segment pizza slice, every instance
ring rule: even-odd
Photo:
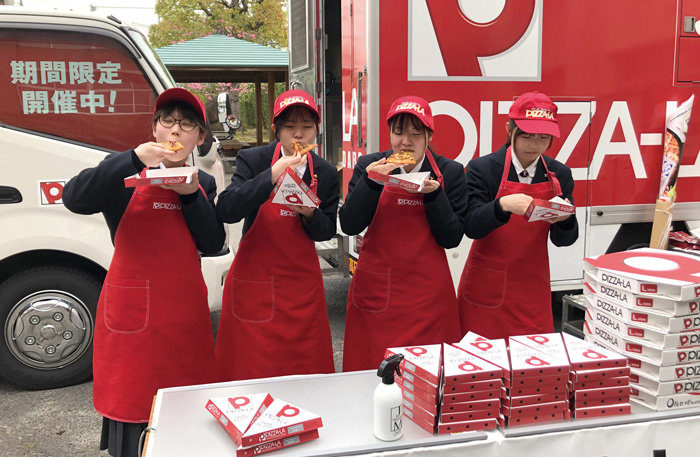
[[[165,141],[161,143],[166,149],[173,152],[178,151],[184,149],[184,146],[178,141]]]
[[[293,143],[293,144],[295,151],[299,153],[303,156],[317,146],[317,144],[308,144],[296,142]]]
[[[416,164],[416,162],[412,152],[410,151],[403,150],[393,154],[386,161],[386,163],[390,163],[403,165],[410,164]]]

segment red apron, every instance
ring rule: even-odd
[[[486,338],[493,339],[515,335],[553,332],[549,262],[547,241],[551,225],[544,221],[527,222],[523,216],[511,215],[509,222],[493,231],[485,237],[473,241],[459,285],[459,304],[462,333],[472,331]],[[541,159],[548,177],[548,182],[533,184],[507,181],[511,163],[511,149],[508,148],[502,177],[496,198],[519,193],[525,194],[539,199],[548,200],[562,193],[555,173],[549,172],[543,159]]]
[[[93,397],[96,410],[105,417],[122,422],[148,422],[154,396],[160,388],[215,382],[214,344],[205,283],[202,276],[197,249],[182,214],[179,195],[174,191],[156,187],[137,187],[119,224],[115,237],[115,251],[99,298],[95,326],[93,369],[94,378]]]
[[[455,293],[444,249],[437,244],[430,230],[423,204],[423,195],[385,185],[372,221],[364,237],[357,264],[348,295],[344,347],[343,371],[377,369],[388,347],[435,344],[458,341],[460,337],[459,318]],[[426,155],[441,185],[443,178],[430,152],[426,150]]]
[[[285,206],[268,200],[260,208],[253,224],[241,240],[224,285],[222,311],[217,334],[216,359],[218,374],[225,380],[239,380],[299,374],[334,373],[334,367],[330,328],[327,313],[323,280],[315,244],[304,231],[299,215]],[[312,177],[310,187],[315,193],[318,183],[313,173],[312,155],[308,155],[308,167]],[[278,160],[281,148],[279,143],[274,153],[272,165]]]

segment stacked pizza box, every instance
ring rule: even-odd
[[[437,428],[438,434],[455,433],[467,431],[492,429],[496,428],[500,405],[500,395],[503,372],[501,368],[482,359],[462,348],[457,344],[453,345],[443,344],[443,367],[442,390],[443,394],[440,405],[440,412]]]
[[[652,408],[660,410],[700,406],[700,267],[700,257],[682,253],[650,249],[641,249],[586,258],[585,289],[587,312],[584,330],[587,340],[627,356],[630,360],[631,398]]]
[[[403,415],[428,432],[434,435],[439,417],[439,408],[441,395],[440,388],[440,382],[442,370],[442,356],[441,345],[433,345],[387,348],[384,358],[401,353],[404,357],[401,366],[401,376],[395,376],[396,383],[401,387],[403,395]]]
[[[257,455],[288,447],[310,441],[319,437],[318,429],[322,426],[322,421],[320,416],[304,410],[283,400],[273,398],[267,393],[230,397],[211,398],[205,407],[222,425],[226,431],[238,446],[235,456],[242,457]]]

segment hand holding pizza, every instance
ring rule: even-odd
[[[284,170],[288,167],[294,170],[301,165],[307,161],[307,155],[302,155],[297,152],[291,156],[283,155],[271,168],[271,179],[273,184],[276,183],[277,179],[283,174]]]
[[[373,171],[383,174],[387,175],[400,166],[399,164],[391,163],[387,163],[386,158],[383,158],[378,161],[373,162],[366,167],[366,172]]]
[[[176,155],[176,149],[169,149],[162,143],[148,142],[142,144],[135,148],[135,152],[141,162],[148,167],[157,167],[165,159],[169,159]]]

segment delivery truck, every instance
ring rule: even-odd
[[[575,181],[574,196],[580,231],[577,243],[567,248],[550,248],[552,290],[570,290],[582,287],[583,257],[648,245],[661,172],[666,114],[692,95],[700,85],[700,29],[695,22],[700,16],[700,0],[659,0],[644,3],[634,0],[486,0],[289,0],[290,86],[313,92],[322,110],[322,129],[319,138],[323,155],[342,169],[342,184],[345,191],[358,156],[389,149],[389,133],[384,119],[391,102],[402,95],[418,95],[429,101],[435,120],[434,151],[468,166],[469,160],[495,151],[506,142],[505,125],[509,108],[516,96],[528,91],[541,91],[557,103],[562,134],[547,153],[571,168]],[[700,225],[700,113],[692,114],[681,164],[673,219],[675,228],[693,231]],[[460,247],[447,251],[453,278],[456,286],[471,244],[465,237]],[[347,245],[344,261],[352,272],[362,238],[339,235],[341,247]]]
[[[93,321],[103,279],[109,266],[113,250],[108,229],[101,215],[85,216],[70,213],[62,204],[62,191],[65,183],[83,169],[95,166],[109,154],[127,150],[152,139],[150,125],[157,95],[175,83],[142,34],[117,18],[59,12],[29,11],[24,8],[0,7],[0,324],[4,333],[0,343],[0,375],[20,386],[33,389],[58,387],[83,381],[91,375]],[[221,307],[222,284],[233,258],[231,251],[225,246],[217,256],[202,257],[201,262],[212,310]],[[192,156],[193,164],[215,176],[220,190],[223,185],[223,172],[212,136]],[[173,304],[174,313],[182,304]]]

